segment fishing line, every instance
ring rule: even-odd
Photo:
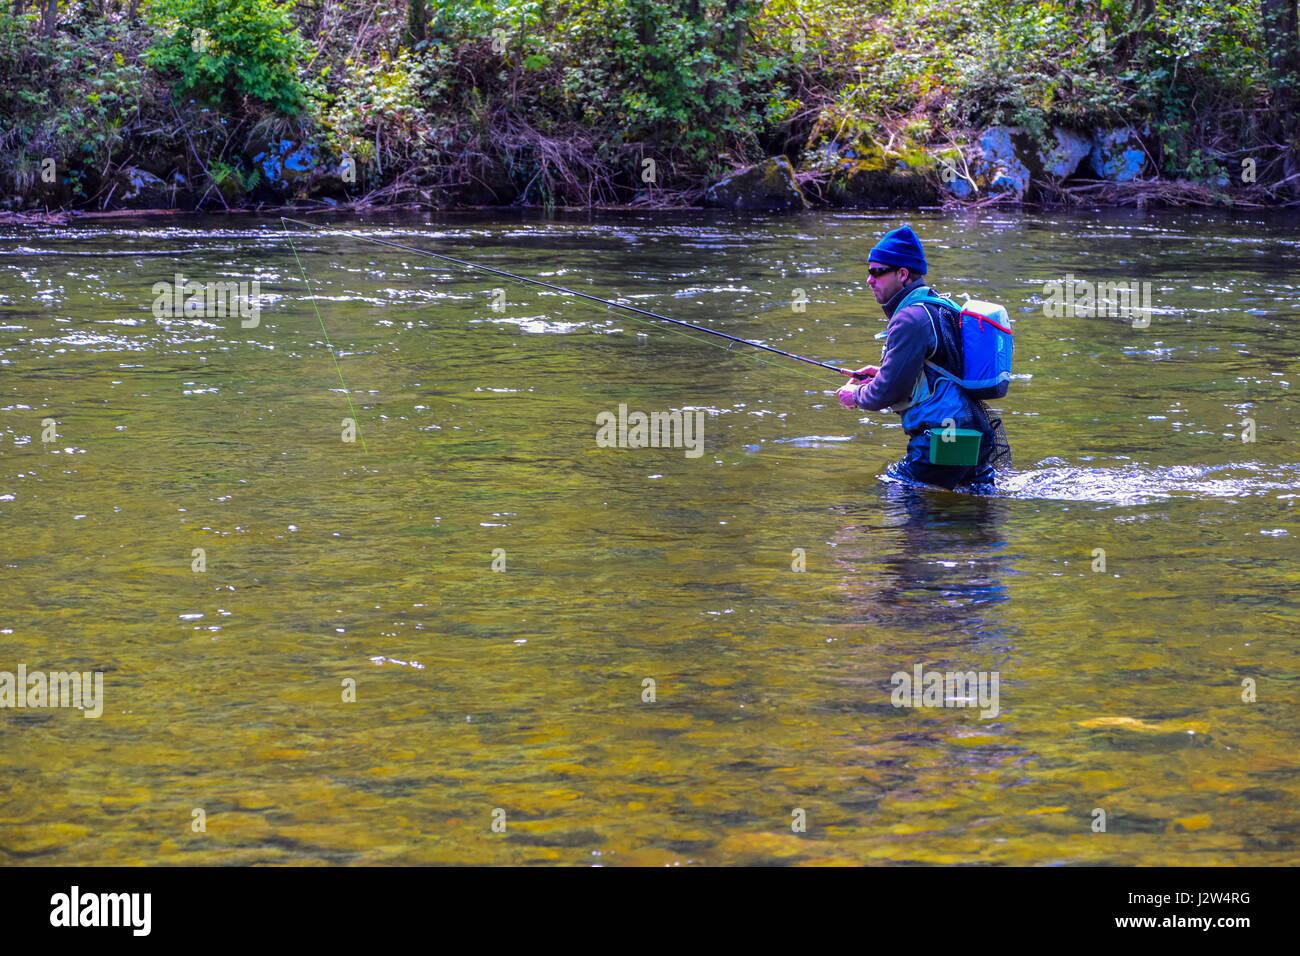
[[[282,222],[289,222],[324,231],[332,231],[350,238],[359,239],[463,266],[524,284],[532,284],[564,294],[591,301],[609,308],[619,308],[633,315],[634,320],[653,325],[648,319],[684,327],[729,340],[733,345],[739,343],[852,377],[855,370],[840,368],[783,350],[705,327],[543,281],[392,241],[357,233],[349,232],[281,216]],[[676,333],[701,343],[710,344],[707,339],[701,339],[683,332]],[[816,378],[814,374],[799,372],[807,377]],[[796,372],[787,367],[786,372]]]
[[[312,299],[312,303],[332,358],[348,403],[352,419],[363,448],[363,454],[368,454],[368,450],[361,430],[359,417],[356,413],[352,401],[350,391],[347,387],[335,352],[329,339],[314,293],[312,293],[309,279],[289,233],[286,228],[286,235],[307,287],[308,293]]]

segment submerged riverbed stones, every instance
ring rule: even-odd
[[[807,208],[808,204],[796,180],[794,168],[786,156],[777,156],[733,174],[710,187],[703,202],[705,206],[744,211],[775,212],[800,211]]]

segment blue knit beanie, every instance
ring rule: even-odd
[[[910,226],[904,226],[887,233],[870,252],[869,260],[892,266],[905,267],[914,275],[922,275],[929,272],[920,240]]]

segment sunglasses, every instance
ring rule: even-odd
[[[869,275],[875,278],[880,278],[889,273],[897,271],[898,267],[883,267],[868,267]]]

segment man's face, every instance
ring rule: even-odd
[[[892,267],[872,260],[868,265],[868,284],[872,289],[877,302],[882,304],[887,301],[902,288],[906,285],[910,278],[909,270],[904,267]],[[883,270],[892,270],[878,276],[872,275],[870,269],[879,272]]]

